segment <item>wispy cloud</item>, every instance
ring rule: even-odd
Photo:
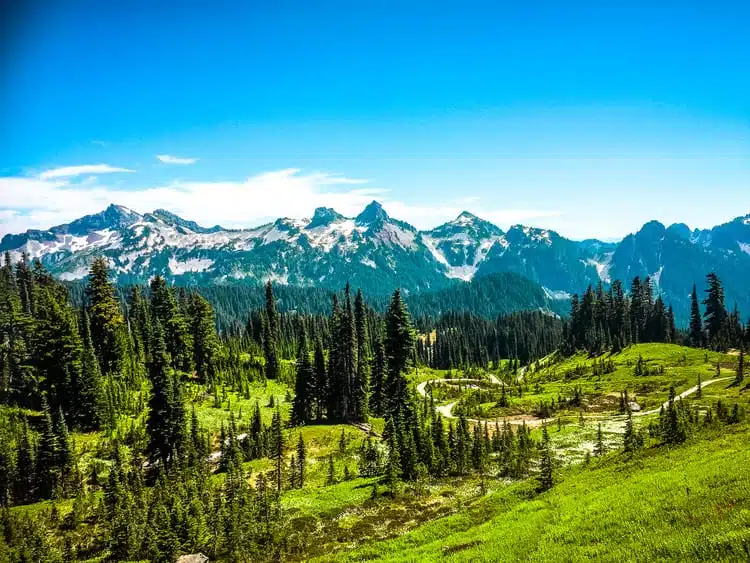
[[[30,177],[0,177],[0,219],[0,234],[25,231],[30,228],[45,228],[70,221],[83,215],[98,212],[111,203],[121,204],[142,213],[164,208],[204,225],[220,224],[227,227],[251,227],[281,217],[310,217],[316,207],[331,207],[347,216],[355,216],[373,199],[379,200],[391,216],[404,220],[421,229],[429,229],[454,218],[462,211],[467,209],[488,220],[498,222],[501,227],[524,220],[557,215],[555,211],[524,209],[496,211],[482,206],[478,199],[451,201],[430,205],[406,203],[392,197],[388,189],[370,184],[368,180],[321,172],[305,173],[297,169],[285,169],[259,174],[240,181],[205,182],[181,181],[139,189],[105,184],[103,178],[88,177],[86,182],[70,181],[71,176],[92,172],[91,167],[70,167],[69,171]],[[95,168],[99,174],[103,169]]]
[[[97,164],[95,165],[84,165],[64,167],[48,170],[39,174],[39,179],[44,180],[73,177],[83,175],[114,173],[131,173],[136,171],[127,168],[115,167],[105,164]]]
[[[198,160],[195,158],[188,158],[178,157],[170,155],[157,155],[156,157],[159,161],[163,163],[170,164],[187,165],[195,163]]]

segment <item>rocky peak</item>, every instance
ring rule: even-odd
[[[339,220],[344,219],[344,216],[335,211],[333,208],[323,207],[319,207],[315,209],[314,214],[310,222],[307,226],[307,228],[313,228],[330,225],[332,223]]]
[[[389,217],[379,202],[373,200],[355,219],[357,224],[361,226],[368,226],[378,222],[389,220]]]

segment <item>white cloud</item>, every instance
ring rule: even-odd
[[[115,167],[105,164],[97,164],[95,165],[84,165],[64,167],[48,170],[39,174],[39,179],[44,180],[73,177],[81,175],[113,173],[131,173],[136,171],[119,167]]]
[[[310,217],[317,206],[331,207],[347,216],[355,216],[373,199],[380,201],[391,216],[408,222],[421,229],[429,229],[454,218],[467,207],[465,200],[438,205],[414,205],[390,198],[388,189],[366,185],[368,180],[318,172],[305,174],[296,168],[263,173],[240,181],[211,182],[183,181],[140,189],[129,189],[107,185],[99,178],[89,177],[87,183],[73,182],[60,174],[44,177],[0,177],[0,201],[5,211],[0,214],[0,234],[21,232],[31,228],[45,229],[102,210],[111,203],[120,204],[142,213],[164,208],[206,226],[220,224],[226,227],[250,227],[282,217]],[[500,211],[483,210],[478,202],[468,206],[468,210],[488,220],[497,221],[501,227],[524,220],[557,215],[556,212],[521,209]]]
[[[157,155],[156,158],[163,163],[170,164],[188,165],[196,162],[198,160],[195,158],[183,158],[170,155]]]

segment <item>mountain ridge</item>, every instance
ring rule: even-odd
[[[587,285],[650,276],[656,290],[682,310],[693,283],[701,284],[706,272],[716,271],[725,282],[728,303],[738,302],[744,312],[750,312],[750,301],[743,281],[750,278],[750,215],[739,217],[710,229],[693,229],[679,222],[668,226],[654,220],[615,243],[594,239],[570,240],[551,230],[515,224],[506,231],[467,211],[431,230],[421,230],[390,216],[379,202],[373,201],[354,217],[347,217],[330,208],[317,208],[309,219],[282,218],[253,228],[204,227],[162,208],[144,215],[114,203],[101,212],[47,229],[5,235],[0,243],[0,250],[9,252],[15,261],[23,254],[40,260],[52,273],[65,281],[84,278],[95,255],[106,255],[118,282],[139,284],[158,274],[175,283],[197,284],[274,282],[284,284],[338,288],[348,281],[372,292],[386,292],[397,285],[410,292],[439,290],[458,280],[467,281],[494,273],[515,272],[532,281],[554,296],[583,291]]]

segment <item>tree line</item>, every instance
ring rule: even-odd
[[[691,310],[689,330],[683,330],[676,327],[672,307],[666,305],[660,295],[655,298],[651,279],[635,277],[627,293],[621,280],[615,280],[607,291],[600,282],[595,289],[591,286],[580,296],[576,294],[572,296],[569,319],[565,326],[564,350],[569,353],[578,350],[584,350],[591,354],[598,354],[609,349],[616,351],[635,343],[652,342],[676,343],[698,347],[707,346],[716,350],[725,350],[731,347],[742,348],[750,341],[750,325],[743,327],[736,305],[731,313],[726,309],[723,286],[715,273],[709,273],[706,279],[705,297],[702,301],[704,311],[694,285],[691,297]]]

